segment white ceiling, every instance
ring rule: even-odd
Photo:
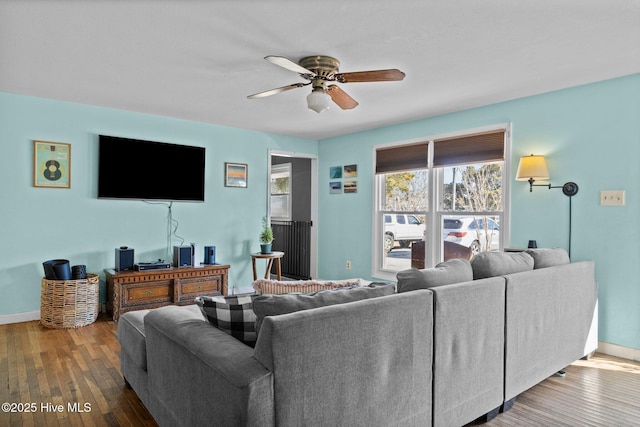
[[[0,91],[30,95],[314,139],[321,139],[640,72],[640,0],[418,0],[326,0],[322,1],[266,0],[171,1],[167,0],[94,1],[0,0]],[[398,68],[407,74],[402,82],[351,83],[340,86],[361,104],[353,110],[341,110],[336,106],[320,114],[307,110],[305,98],[311,87],[296,89],[266,98],[249,100],[247,95],[305,80],[296,74],[263,60],[266,55],[282,55],[296,62],[302,57],[320,54],[334,56],[341,61],[340,72]]]

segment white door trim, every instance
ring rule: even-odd
[[[276,156],[296,158],[306,158],[311,160],[311,193],[310,198],[311,204],[310,208],[312,225],[311,229],[310,244],[310,274],[312,278],[316,279],[318,274],[318,236],[317,232],[318,228],[318,155],[316,154],[268,149],[267,182],[270,182],[271,172],[271,164],[272,156]],[[270,219],[271,216],[270,207],[270,185],[267,185],[267,211]]]

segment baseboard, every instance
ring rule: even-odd
[[[597,351],[609,355],[614,356],[636,361],[640,361],[640,349],[636,349],[622,346],[610,343],[602,342],[598,342],[598,347]]]
[[[40,320],[40,311],[32,311],[34,312],[15,313],[17,314],[0,315],[0,325],[7,324],[18,323],[36,320]]]

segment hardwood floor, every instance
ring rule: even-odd
[[[132,390],[126,388],[119,369],[119,344],[115,338],[116,324],[102,315],[95,324],[76,329],[54,330],[42,328],[37,321],[5,325],[0,325],[0,403],[9,403],[16,412],[0,411],[0,426],[155,426],[156,424]],[[579,361],[566,368],[566,378],[551,377],[519,396],[512,409],[483,424],[487,427],[542,426],[640,426],[640,363],[604,355],[597,354],[588,361]]]
[[[116,323],[101,316],[95,324],[75,329],[55,330],[43,328],[37,321],[5,325],[0,325],[0,379],[2,383],[0,402],[14,404],[13,412],[0,411],[0,426],[155,426],[156,424],[132,390],[127,388],[120,373],[119,354],[120,347],[115,337]]]
[[[598,353],[587,361],[581,359],[565,369],[566,377],[550,377],[518,396],[514,405],[510,410],[499,415],[489,422],[481,424],[486,427],[543,426],[580,426],[635,427],[640,426],[640,363]]]

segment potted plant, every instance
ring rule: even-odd
[[[263,222],[263,227],[259,237],[261,249],[261,254],[269,254],[273,251],[271,250],[273,238],[273,231],[271,227],[267,217],[263,217],[262,224]]]

